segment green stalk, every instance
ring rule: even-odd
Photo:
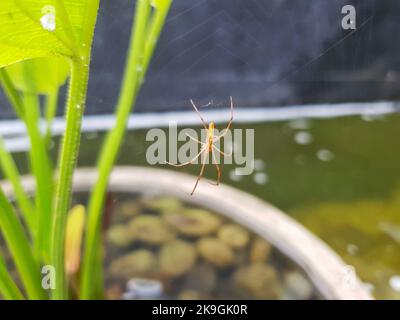
[[[165,1],[163,8],[156,9],[150,27],[148,24],[150,9],[148,0],[139,0],[137,3],[135,17],[132,27],[130,45],[126,67],[122,87],[117,105],[116,125],[108,134],[102,148],[99,159],[98,166],[99,175],[90,198],[88,208],[88,219],[85,242],[85,249],[83,259],[81,282],[81,299],[92,299],[95,295],[94,289],[99,287],[102,288],[102,283],[96,283],[102,278],[97,275],[102,274],[101,247],[101,221],[105,195],[108,183],[109,177],[119,151],[126,128],[127,121],[138,93],[161,30],[171,3],[171,1]]]
[[[34,94],[24,93],[24,111],[27,129],[31,144],[31,147],[29,152],[31,165],[33,174],[36,180],[36,190],[35,194],[36,206],[36,232],[35,251],[37,256],[45,258],[48,262],[49,256],[51,221],[52,203],[53,187],[53,181],[50,161],[45,142],[39,129],[39,122],[40,114],[38,97]]]
[[[55,92],[49,93],[46,97],[45,107],[46,129],[45,140],[48,147],[51,140],[51,129],[54,118],[56,114],[58,102],[58,98],[59,92],[58,88],[53,91]]]
[[[51,212],[52,204],[52,174],[50,161],[43,138],[41,134],[38,126],[40,115],[40,108],[37,94],[25,93],[22,100],[14,85],[5,70],[1,68],[0,73],[1,83],[17,115],[24,121],[30,141],[31,145],[29,154],[31,167],[36,180],[36,193],[35,197],[36,203],[36,219],[35,223],[27,221],[27,223],[30,228],[35,241],[35,250],[38,260],[41,255],[47,259],[50,243]],[[26,84],[31,87],[33,93],[35,86],[34,79],[32,79],[30,70],[27,68],[24,73]],[[17,184],[15,177],[16,171],[11,168],[9,160],[8,162],[8,173],[14,176],[13,181],[14,191]],[[28,208],[27,203],[24,199],[20,197],[23,202],[21,208],[23,212]],[[32,210],[29,216],[34,215]],[[4,158],[7,164],[6,155]]]
[[[10,300],[23,300],[24,298],[23,294],[21,292],[11,277],[8,271],[5,263],[0,252],[0,293],[5,299]]]
[[[102,291],[102,284],[97,282],[101,279],[101,250],[100,240],[101,218],[101,214],[104,203],[104,196],[108,181],[109,174],[102,175],[103,172],[110,172],[119,147],[119,145],[111,143],[121,139],[126,123],[127,116],[130,111],[134,93],[136,92],[136,88],[140,63],[144,45],[144,39],[150,7],[147,0],[138,0],[136,6],[136,11],[134,20],[132,25],[130,45],[127,65],[125,70],[122,93],[117,108],[117,124],[108,134],[101,151],[98,165],[100,174],[90,197],[88,208],[88,218],[85,242],[85,249],[82,267],[81,290],[81,299],[90,299],[95,297],[95,289]]]
[[[23,227],[21,225],[13,208],[6,197],[1,188],[0,189],[0,228],[10,252],[13,257],[15,265],[19,273],[21,280],[30,299],[46,299],[46,296],[41,286],[41,275],[40,270],[33,257],[28,239],[24,233]]]
[[[163,2],[163,7],[156,10],[152,17],[146,40],[144,52],[143,59],[142,63],[143,71],[140,75],[140,85],[142,81],[147,70],[155,49],[157,43],[161,32],[163,27],[171,5],[173,0],[167,0]]]
[[[56,288],[52,293],[53,298],[59,300],[68,298],[68,291],[65,273],[65,249],[64,247],[67,217],[71,200],[72,192],[73,173],[76,166],[77,159],[80,143],[80,136],[81,126],[86,100],[87,83],[88,83],[91,47],[99,4],[99,0],[88,0],[86,5],[85,20],[82,33],[82,37],[80,47],[81,55],[73,57],[71,64],[71,74],[69,92],[66,107],[66,127],[59,157],[57,187],[55,197],[55,207],[52,228],[52,241],[51,260],[56,272]]]
[[[64,246],[67,217],[71,199],[73,175],[76,164],[80,143],[80,134],[82,118],[84,111],[89,70],[88,65],[79,61],[73,61],[72,64],[69,94],[67,102],[66,119],[66,128],[61,150],[59,161],[59,169],[55,199],[56,201],[53,221],[52,236],[52,248],[51,253],[52,259],[52,263],[56,271],[56,288],[53,292],[53,299],[67,299],[67,287],[64,270]]]
[[[25,191],[21,183],[20,174],[16,165],[11,155],[5,148],[3,139],[0,136],[0,165],[6,178],[10,181],[14,191],[16,201],[20,209],[26,223],[33,237],[35,237],[35,227],[36,225],[34,219],[34,206]]]

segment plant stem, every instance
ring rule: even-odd
[[[38,259],[41,257],[48,261],[49,257],[50,241],[52,204],[53,186],[53,181],[50,160],[44,139],[39,129],[39,122],[40,114],[38,97],[34,94],[24,93],[24,107],[25,121],[28,133],[30,139],[31,147],[29,152],[32,171],[36,180],[36,191],[35,195],[36,203],[36,225],[35,252]]]
[[[46,97],[45,111],[46,125],[46,132],[45,139],[47,146],[49,146],[51,139],[51,128],[54,118],[56,114],[58,102],[58,96],[59,92],[58,88],[53,91],[55,92],[49,93]]]
[[[65,250],[64,246],[67,216],[69,209],[71,199],[73,175],[76,164],[80,143],[80,134],[82,118],[84,111],[89,70],[87,62],[79,61],[72,61],[70,85],[67,103],[66,118],[66,128],[61,150],[58,169],[59,168],[56,192],[54,218],[53,217],[51,261],[56,271],[56,288],[53,292],[53,299],[67,299],[67,287],[64,270],[64,254]]]
[[[138,0],[136,6],[136,14],[132,25],[130,45],[127,65],[125,69],[122,92],[117,107],[117,119],[116,124],[112,130],[108,133],[100,154],[98,166],[99,174],[97,182],[95,185],[90,198],[88,208],[88,220],[86,232],[84,257],[83,259],[81,285],[81,299],[90,299],[94,297],[96,287],[102,289],[102,284],[97,283],[101,277],[97,276],[101,273],[102,266],[100,237],[101,221],[101,214],[104,202],[104,196],[107,186],[109,175],[115,160],[119,147],[119,143],[122,139],[127,117],[130,111],[137,85],[138,73],[139,67],[144,45],[144,39],[150,7],[147,0]]]
[[[152,57],[157,43],[161,32],[163,27],[171,5],[172,0],[167,0],[163,2],[163,7],[156,10],[152,17],[145,44],[143,59],[142,63],[143,71],[140,75],[140,85],[149,66],[150,61]]]
[[[82,30],[82,37],[79,44],[80,52],[79,56],[73,56],[71,63],[71,74],[69,92],[66,107],[66,128],[64,137],[61,148],[58,166],[58,173],[57,186],[55,198],[55,207],[53,219],[51,260],[56,271],[56,288],[53,292],[52,298],[57,299],[64,299],[68,298],[66,275],[65,274],[65,239],[67,218],[72,194],[72,189],[73,175],[76,165],[80,142],[80,136],[81,126],[86,100],[86,95],[89,72],[92,42],[99,4],[99,0],[87,0],[84,14],[85,18]]]
[[[23,294],[21,292],[11,277],[9,272],[8,271],[5,263],[0,252],[0,293],[5,299],[12,300],[23,300],[24,298]]]
[[[101,245],[100,237],[102,212],[104,204],[104,197],[107,187],[110,174],[118,153],[126,128],[127,120],[138,93],[160,32],[164,23],[171,1],[164,8],[157,10],[150,26],[148,24],[150,9],[148,0],[139,0],[137,3],[135,17],[132,27],[130,45],[123,83],[117,107],[116,124],[113,129],[109,132],[104,143],[99,157],[98,168],[99,173],[98,178],[90,197],[88,209],[88,217],[81,283],[81,299],[89,299],[94,297],[94,288],[102,288],[102,284],[96,283],[100,280],[99,274],[102,274]]]
[[[10,182],[13,187],[14,192],[16,201],[19,207],[32,236],[35,238],[35,226],[36,226],[34,218],[35,218],[34,213],[35,212],[33,204],[26,193],[21,183],[20,174],[16,165],[11,155],[5,148],[3,139],[0,136],[0,165],[3,171],[5,176]]]
[[[13,208],[6,197],[1,188],[0,189],[0,228],[8,247],[25,288],[29,298],[34,299],[46,299],[46,296],[41,286],[41,276],[39,268],[34,259],[31,250],[28,240]]]
[[[42,257],[47,258],[50,245],[51,210],[52,206],[52,187],[53,183],[50,160],[45,143],[38,127],[40,115],[38,95],[30,93],[25,93],[22,99],[11,80],[6,70],[0,69],[0,76],[1,83],[17,115],[24,121],[30,141],[31,147],[29,153],[31,168],[36,180],[36,222],[27,221],[28,226],[35,241],[35,252],[38,260]],[[23,213],[27,210],[32,208],[24,198],[28,198],[22,195],[23,188],[18,186],[18,182],[16,178],[18,173],[10,161],[12,157],[3,154],[3,165],[7,165],[8,177],[13,184],[16,195],[17,201],[22,204],[21,208]],[[35,83],[31,76],[31,70],[27,68],[23,70],[26,83],[34,92]],[[33,219],[33,211],[30,212],[28,216]]]

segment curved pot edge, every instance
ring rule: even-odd
[[[188,195],[196,178],[190,175],[162,169],[126,166],[128,167],[115,167],[110,178],[109,187],[111,191],[129,193],[133,192],[148,193],[154,193],[174,196],[184,201],[205,207],[229,218],[250,229],[279,249],[302,268],[319,291],[326,299],[357,300],[366,300],[373,299],[356,276],[350,280],[346,265],[340,257],[326,244],[303,226],[278,209],[252,195],[223,184],[217,187],[200,183],[194,195]],[[97,171],[93,168],[79,168],[75,170],[74,183],[74,190],[80,192],[88,191],[97,179]],[[27,192],[34,192],[35,183],[32,177],[26,176],[21,180]],[[1,182],[0,184],[8,197],[13,197],[12,186],[7,182]]]

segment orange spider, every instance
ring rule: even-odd
[[[217,170],[217,181],[215,185],[219,185],[220,181],[221,174],[221,170],[219,165],[213,152],[216,151],[225,156],[230,156],[231,154],[228,155],[221,151],[214,143],[224,137],[228,132],[233,122],[233,101],[231,96],[230,99],[230,104],[231,116],[226,128],[222,130],[220,135],[214,135],[215,123],[211,121],[208,126],[201,114],[192,100],[190,101],[194,109],[199,116],[202,122],[204,128],[207,132],[206,142],[199,141],[199,140],[187,134],[188,137],[198,143],[202,146],[199,153],[195,157],[189,161],[181,164],[174,164],[167,162],[167,164],[177,167],[182,167],[191,164],[203,154],[201,164],[202,164],[199,176],[198,176],[194,187],[190,195],[193,195],[201,178],[202,178],[204,172],[206,159],[208,154],[211,153],[212,157],[211,163],[213,160]]]

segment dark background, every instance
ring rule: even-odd
[[[239,107],[265,107],[298,104],[390,100],[400,98],[400,1],[394,0],[174,0],[173,5],[136,108],[138,112],[161,110],[188,109],[188,99],[193,98],[205,102],[213,99],[217,105],[233,95]],[[112,113],[117,98],[128,42],[135,2],[131,0],[102,0],[95,39],[87,109],[87,113]],[[347,4],[355,5],[357,12],[357,30],[343,30],[341,26],[341,8]],[[14,116],[0,94],[0,119]],[[61,105],[59,113],[63,112]]]

